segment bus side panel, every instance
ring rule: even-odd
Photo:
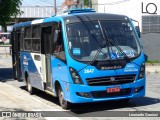
[[[22,67],[22,72],[25,79],[25,72],[27,73],[30,80],[31,86],[35,87],[36,88],[44,91],[44,86],[42,76],[42,72],[41,68],[42,69],[40,65],[41,61],[38,61],[34,60],[34,53],[24,52],[21,53]]]
[[[52,73],[52,79],[53,83],[52,81],[53,85],[52,84],[53,88],[53,92],[56,93],[55,90],[55,81],[58,81],[60,83],[61,87],[64,92],[65,99],[66,99],[70,98],[69,85],[69,83],[73,82],[71,81],[70,80],[70,74],[68,70],[68,68],[66,64],[60,60],[56,58],[55,59],[52,55],[51,59]]]

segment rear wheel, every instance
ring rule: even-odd
[[[34,94],[35,91],[33,87],[31,86],[29,77],[27,77],[26,80],[26,88],[27,90],[31,95]]]
[[[59,85],[58,90],[58,94],[60,106],[64,109],[69,109],[71,107],[71,103],[65,100],[64,98],[64,94],[61,87]]]

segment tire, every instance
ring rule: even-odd
[[[28,76],[26,79],[26,88],[29,93],[29,94],[33,95],[35,93],[34,88],[31,86],[30,81]]]
[[[58,90],[58,95],[60,106],[64,109],[69,109],[71,107],[71,103],[65,100],[64,98],[64,94],[61,87],[59,85]]]

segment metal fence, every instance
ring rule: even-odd
[[[11,45],[0,45],[0,58],[12,57],[11,56]]]
[[[142,16],[142,32],[145,33],[160,33],[160,15],[151,15],[147,16]]]

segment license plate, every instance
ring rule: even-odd
[[[113,88],[107,88],[107,93],[115,93],[120,92],[120,87],[117,87]]]

